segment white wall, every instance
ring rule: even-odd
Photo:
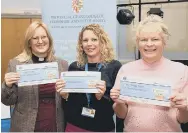
[[[175,60],[183,60],[187,59],[188,61],[188,2],[185,2],[181,3],[162,4],[152,5],[142,5],[142,11],[141,13],[142,19],[147,16],[147,11],[149,11],[153,6],[153,8],[157,7],[161,9],[164,13],[164,20],[168,27],[171,35],[169,39],[168,44],[166,47],[164,55],[169,58]],[[138,6],[134,6],[134,11],[135,17],[134,22],[130,25],[123,26],[118,24],[119,28],[119,48],[120,52],[119,56],[121,60],[126,60],[127,56],[128,57],[125,53],[125,51],[128,52],[132,51],[133,52],[136,45],[134,40],[135,34],[135,29],[138,23]],[[132,3],[138,2],[138,0],[131,0]],[[165,0],[151,0],[149,1],[167,1]],[[123,0],[119,0],[118,3],[123,3]],[[124,3],[128,3],[130,1],[128,0],[124,1]],[[144,2],[148,2],[149,0],[143,0],[141,1]],[[129,54],[129,56],[133,56],[133,54]],[[126,8],[131,9],[130,7],[127,7]],[[126,7],[122,7],[123,8],[125,8]]]
[[[32,10],[40,12],[41,7],[40,6],[40,0],[1,0],[1,12],[4,13],[18,13],[24,10]]]

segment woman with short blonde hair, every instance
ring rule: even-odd
[[[180,123],[184,123],[188,122],[188,67],[180,63],[172,61],[164,57],[163,53],[169,34],[167,26],[164,24],[163,19],[156,15],[150,15],[139,23],[136,35],[138,48],[141,54],[141,59],[136,61],[130,62],[122,66],[118,73],[113,89],[111,89],[110,95],[114,102],[113,108],[117,116],[124,119],[124,132],[182,132],[181,128]],[[123,78],[131,84],[123,84],[119,81]],[[122,93],[121,96],[125,96],[127,98],[120,98],[120,89]]]

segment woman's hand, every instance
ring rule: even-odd
[[[110,92],[110,96],[113,101],[114,101],[113,108],[116,115],[120,118],[125,119],[128,111],[128,106],[126,100],[123,100],[119,99],[120,93],[120,89],[112,88]]]
[[[110,91],[110,96],[113,101],[118,104],[125,104],[126,102],[126,101],[119,99],[120,91],[120,89],[112,88]]]
[[[174,94],[170,96],[171,106],[179,109],[180,110],[186,111],[188,108],[188,98],[182,93],[177,92],[175,93]]]
[[[64,92],[62,92],[60,91],[64,89],[62,88],[64,88],[66,84],[64,80],[60,79],[59,78],[56,82],[55,86],[56,90],[56,92],[60,93],[61,96],[65,99],[69,98],[68,97],[68,93]]]
[[[96,84],[96,88],[98,88],[99,93],[96,93],[95,95],[98,100],[100,100],[103,96],[106,90],[106,82],[102,80],[100,81]]]
[[[5,74],[5,79],[4,77],[6,86],[8,86],[10,89],[14,83],[17,83],[20,78],[20,77],[19,73],[11,72]]]

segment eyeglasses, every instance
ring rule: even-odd
[[[42,36],[40,37],[34,37],[30,38],[32,39],[34,43],[38,43],[40,39],[43,41],[45,41],[49,38],[46,36]]]

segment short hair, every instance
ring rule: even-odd
[[[164,44],[166,44],[169,37],[170,36],[167,25],[166,25],[161,17],[157,15],[152,14],[148,16],[146,18],[140,22],[137,28],[136,33],[136,40],[139,40],[140,32],[142,30],[147,26],[152,25],[154,25],[161,34],[162,32],[162,38],[164,42]]]
[[[49,48],[47,52],[47,61],[51,62],[52,61],[55,59],[54,53],[53,40],[51,35],[46,25],[47,24],[44,24],[43,22],[37,21],[35,21],[31,23],[27,29],[25,34],[24,43],[24,51],[15,58],[21,62],[25,62],[29,60],[30,58],[31,60],[32,54],[31,46],[30,42],[32,37],[33,37],[34,33],[37,28],[42,27],[46,32],[47,36],[49,40]]]
[[[81,32],[79,34],[77,46],[77,63],[79,66],[83,66],[84,65],[88,62],[87,60],[87,56],[83,49],[83,45],[82,43],[83,39],[83,35],[84,31],[88,30],[93,31],[93,32],[99,39],[100,50],[101,56],[101,63],[107,63],[111,62],[114,58],[115,56],[114,51],[112,45],[112,43],[108,35],[104,30],[99,24],[92,24],[88,25],[82,28]]]

